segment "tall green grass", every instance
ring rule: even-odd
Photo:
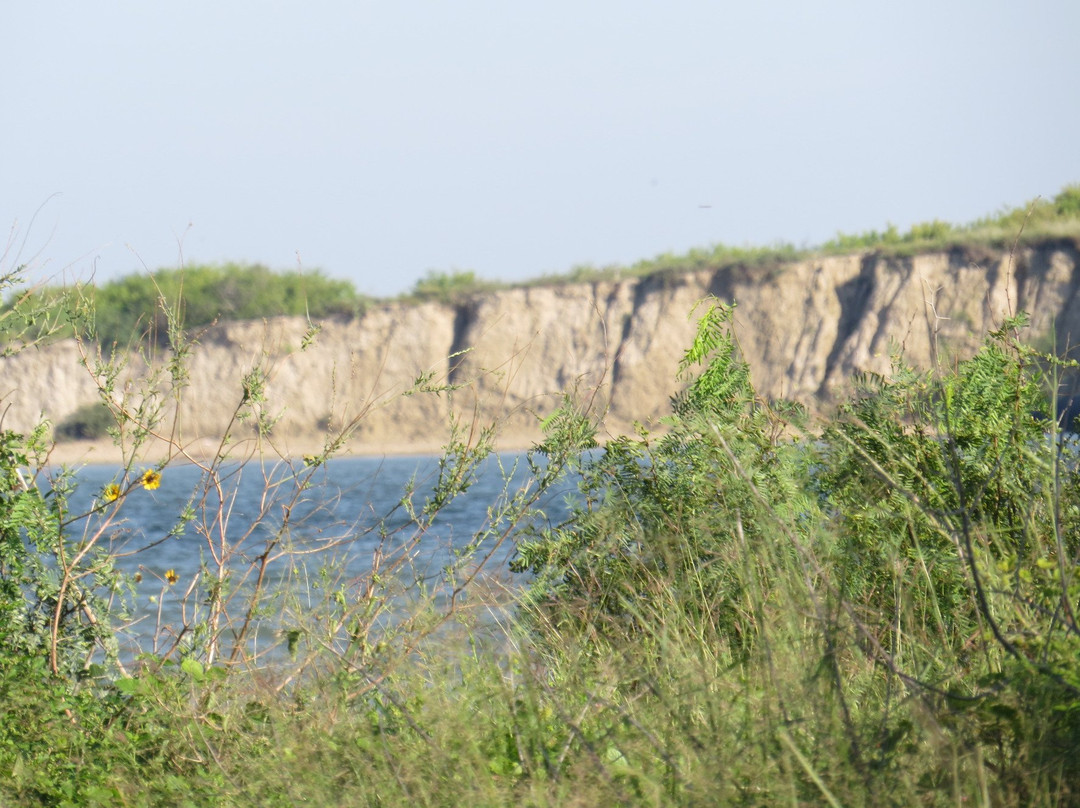
[[[90,538],[70,535],[60,497],[43,497],[33,478],[35,438],[5,435],[0,503],[0,694],[8,716],[0,727],[0,803],[52,805],[803,805],[1080,806],[1080,580],[1080,470],[1050,397],[1075,364],[1030,348],[1022,314],[1004,321],[970,360],[926,370],[907,368],[899,356],[889,376],[866,376],[833,418],[816,424],[794,406],[760,401],[729,329],[731,306],[707,302],[663,433],[640,432],[596,448],[596,415],[571,400],[545,420],[546,437],[525,458],[532,482],[507,489],[448,577],[456,592],[449,605],[391,561],[417,551],[437,510],[463,492],[492,446],[488,432],[476,443],[454,430],[433,493],[403,492],[404,533],[387,520],[375,570],[356,580],[313,575],[275,593],[248,590],[250,611],[214,610],[236,577],[273,559],[300,564],[279,534],[254,553],[224,543],[194,594],[208,609],[183,636],[125,667],[109,651],[117,619],[106,596],[119,581],[102,555],[79,554]],[[477,585],[486,547],[516,541],[515,570],[530,573],[509,607],[513,625],[494,636],[484,615],[508,605]],[[241,627],[272,615],[289,619],[274,658],[246,653]],[[310,458],[297,477],[267,477],[270,513],[304,491],[303,475],[319,467],[337,444],[329,437],[325,455]],[[553,522],[536,497],[571,472],[579,482],[565,518]],[[223,496],[210,521],[225,513],[229,477],[215,460],[205,477]],[[394,622],[377,616],[412,603]]]

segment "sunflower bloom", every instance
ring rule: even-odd
[[[121,494],[121,490],[119,485],[115,483],[106,484],[102,495],[104,502],[111,503],[117,500]]]
[[[165,579],[169,586],[173,585],[177,583],[179,579],[178,575],[174,569],[168,569],[165,573]]]
[[[159,488],[162,477],[161,472],[151,469],[144,472],[140,479],[140,481],[144,488],[148,490],[155,490]]]

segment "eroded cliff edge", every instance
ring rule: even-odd
[[[322,444],[328,429],[356,425],[347,450],[365,452],[433,450],[446,441],[451,410],[466,424],[499,419],[504,445],[524,445],[539,436],[538,419],[556,407],[563,392],[572,391],[602,414],[605,432],[617,435],[667,413],[679,359],[694,334],[693,305],[708,295],[737,303],[735,330],[761,396],[799,400],[813,407],[827,404],[858,370],[888,373],[891,352],[900,347],[910,365],[929,367],[933,356],[969,355],[1006,314],[1025,309],[1031,316],[1031,340],[1064,353],[1080,336],[1077,266],[1080,248],[1075,240],[1060,240],[1009,252],[963,249],[906,257],[871,254],[823,257],[770,267],[739,267],[574,285],[521,287],[478,296],[455,305],[398,303],[376,306],[358,318],[326,321],[312,343],[304,346],[308,325],[302,318],[221,324],[201,334],[192,348],[182,385],[174,385],[162,368],[168,356],[130,357],[111,394],[115,401],[128,394],[128,407],[140,402],[147,377],[159,368],[158,390],[165,417],[158,429],[186,446],[210,447],[238,412],[245,413],[244,378],[257,380],[266,390],[265,414],[274,421],[272,439],[282,452],[308,451]],[[74,341],[63,341],[0,360],[2,428],[26,432],[43,415],[56,424],[98,397],[98,383]],[[451,385],[453,392],[401,394],[418,386]],[[237,435],[251,434],[250,414]]]

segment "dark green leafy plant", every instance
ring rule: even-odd
[[[918,757],[919,742],[944,730],[953,743],[972,746],[995,774],[993,789],[1002,801],[1028,804],[1049,788],[1073,805],[1080,737],[1080,681],[1077,677],[1080,534],[1080,482],[1073,450],[1061,440],[1044,384],[1045,371],[1068,363],[1035,353],[1018,338],[1026,319],[1009,319],[971,359],[921,374],[897,363],[890,377],[864,376],[855,395],[820,431],[793,442],[773,412],[755,401],[748,373],[725,326],[731,309],[714,303],[706,312],[682,368],[704,365],[674,402],[667,433],[619,439],[581,461],[581,494],[567,521],[522,541],[514,567],[536,573],[526,614],[553,669],[575,680],[584,674],[568,667],[570,655],[598,675],[613,656],[630,676],[624,694],[670,705],[667,683],[685,675],[684,662],[670,663],[680,637],[711,638],[713,653],[729,654],[740,676],[766,676],[778,690],[769,726],[797,726],[808,734],[776,729],[775,742],[808,777],[806,797],[855,787],[825,774],[837,760],[807,754],[807,744],[824,734],[842,744],[831,747],[877,804],[889,801],[887,779],[904,766],[922,766],[918,789],[935,794],[946,774]],[[937,728],[902,707],[901,692],[919,700]],[[793,686],[781,664],[812,670],[803,684]],[[858,660],[870,661],[879,673],[869,677]],[[689,733],[695,718],[678,718]]]
[[[46,494],[32,476],[45,456],[43,441],[46,429],[44,423],[33,435],[25,436],[7,431],[0,434],[0,651],[8,655],[47,657],[52,673],[74,678],[88,666],[96,651],[115,654],[116,642],[109,616],[120,616],[107,601],[120,585],[111,557],[93,541],[76,541],[67,533],[71,515],[66,504],[71,480],[64,474],[54,475]]]
[[[920,375],[899,366],[892,380],[864,376],[856,400],[842,407],[838,419],[825,430],[816,484],[835,516],[833,523],[840,540],[835,551],[844,559],[844,594],[860,603],[869,597],[891,609],[900,607],[893,599],[902,596],[918,619],[932,621],[944,636],[961,645],[980,622],[980,605],[971,563],[997,563],[1004,557],[1028,557],[1053,534],[1053,511],[1044,485],[1056,461],[1048,436],[1053,433],[1052,410],[1035,376],[1039,369],[1033,357],[1008,339],[1023,320],[1009,323],[974,357],[944,376]],[[899,578],[907,582],[907,587],[893,585]]]
[[[585,456],[580,462],[580,499],[566,522],[520,544],[513,568],[537,574],[532,597],[559,613],[552,620],[611,631],[616,636],[635,633],[642,603],[663,586],[697,620],[710,621],[734,645],[752,643],[754,618],[748,609],[740,547],[764,542],[767,526],[776,516],[768,510],[813,510],[813,500],[800,495],[794,481],[799,472],[796,447],[780,440],[774,415],[755,400],[747,366],[739,359],[728,326],[732,308],[712,300],[700,320],[697,335],[682,363],[683,374],[704,366],[675,399],[667,433],[655,439],[648,435],[612,440],[598,456]]]
[[[1061,361],[1038,355],[1017,338],[1026,321],[1023,316],[1007,321],[974,357],[940,373],[918,374],[899,366],[892,379],[866,378],[856,399],[844,407],[823,435],[815,484],[832,516],[830,530],[838,537],[831,563],[836,572],[835,594],[849,604],[862,636],[877,657],[916,690],[951,699],[941,715],[974,743],[989,743],[982,752],[998,773],[1000,787],[1024,804],[1049,781],[1059,788],[1080,776],[1075,753],[1080,746],[1080,681],[1075,674],[1080,635],[1075,611],[1080,593],[1075,572],[1080,550],[1075,452],[1063,442],[1042,382],[1043,366]]]

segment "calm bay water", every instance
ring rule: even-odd
[[[401,503],[409,495],[416,511],[422,509],[438,479],[438,457],[341,458],[332,460],[311,471],[300,462],[225,466],[221,471],[221,488],[208,484],[201,468],[191,465],[166,467],[159,488],[153,492],[136,485],[124,495],[114,513],[93,514],[72,525],[70,533],[92,535],[104,528],[98,543],[115,552],[121,570],[140,577],[133,602],[135,626],[128,634],[128,643],[150,651],[161,625],[180,625],[183,621],[182,594],[201,573],[203,586],[222,538],[234,554],[230,566],[236,576],[252,566],[272,538],[285,535],[307,575],[332,562],[341,580],[361,580],[370,572],[376,552],[393,559],[395,552],[408,554],[400,569],[405,578],[419,577],[437,590],[444,571],[491,523],[491,509],[531,481],[523,456],[507,455],[486,460],[467,491],[448,502],[431,524],[420,530]],[[73,514],[88,510],[110,482],[126,487],[120,467],[86,466],[76,472],[77,489],[69,499]],[[479,578],[520,585],[520,578],[507,572],[514,542],[488,538],[479,554],[492,553]],[[298,564],[284,556],[267,567],[267,584],[272,588],[287,577],[296,580]],[[568,483],[543,497],[539,507],[553,519],[564,513]],[[170,586],[165,577],[174,571],[179,581]],[[194,517],[184,525],[181,516],[185,511]]]

